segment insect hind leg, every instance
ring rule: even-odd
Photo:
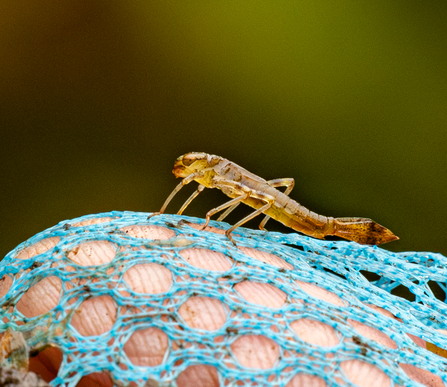
[[[293,189],[295,184],[295,180],[292,178],[278,178],[280,179],[275,179],[267,181],[267,182],[270,186],[275,188],[278,187],[287,187],[285,191],[284,192],[285,195],[289,195],[292,190]],[[266,231],[265,226],[267,222],[270,218],[271,217],[267,215],[262,221],[259,226],[260,229]]]

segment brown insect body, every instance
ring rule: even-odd
[[[399,239],[389,230],[368,218],[336,218],[319,215],[309,210],[288,196],[294,184],[294,179],[278,179],[267,181],[232,162],[221,157],[204,153],[192,152],[179,157],[174,164],[173,172],[176,177],[184,178],[168,198],[160,211],[162,214],[174,195],[185,185],[194,180],[199,183],[199,188],[185,203],[179,211],[180,215],[189,204],[204,188],[217,188],[233,200],[209,211],[206,216],[208,225],[210,217],[216,213],[229,208],[218,220],[222,220],[241,202],[257,210],[237,223],[227,231],[227,236],[232,239],[230,235],[233,230],[263,212],[267,216],[260,225],[261,230],[270,217],[299,232],[321,239],[328,235],[334,235],[360,243],[377,245]],[[287,190],[283,193],[274,187],[287,186]]]

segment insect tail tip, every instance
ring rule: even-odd
[[[361,244],[379,245],[400,239],[393,232],[370,219],[362,218],[336,218],[334,222],[336,226],[335,235],[339,236],[343,238],[357,242]]]

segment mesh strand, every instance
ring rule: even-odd
[[[63,222],[34,236],[7,254],[0,264],[0,280],[9,277],[14,280],[6,294],[0,298],[0,333],[8,329],[24,333],[29,347],[37,348],[50,344],[62,349],[63,359],[58,375],[51,385],[75,386],[81,376],[100,371],[107,371],[116,385],[144,385],[148,380],[174,386],[179,375],[191,365],[212,365],[217,371],[220,385],[285,386],[299,373],[319,376],[329,386],[354,385],[344,371],[343,362],[357,360],[373,365],[383,371],[390,380],[390,386],[421,386],[406,374],[400,364],[410,364],[440,377],[446,386],[447,360],[417,345],[406,333],[417,336],[442,348],[447,348],[447,337],[436,330],[446,328],[447,309],[445,303],[434,296],[430,286],[436,283],[446,292],[447,258],[435,253],[393,253],[377,247],[341,241],[323,241],[300,235],[258,231],[240,228],[234,232],[235,246],[223,235],[195,229],[184,220],[203,225],[203,219],[172,215],[158,215],[147,220],[148,213],[111,212],[86,216]],[[111,330],[98,336],[83,337],[71,325],[72,316],[84,300],[105,295],[111,296],[117,308],[116,320]],[[158,327],[168,336],[169,344],[161,364],[153,367],[135,366],[122,348],[136,330]],[[214,332],[191,328],[179,315],[179,308],[192,296],[212,297],[224,304],[227,312],[225,324]],[[279,354],[272,368],[260,369],[244,367],[233,354],[231,345],[243,335],[261,335],[274,341],[279,347]],[[27,318],[15,307],[23,295],[35,283],[49,276],[57,276],[63,283],[57,306],[41,316]],[[133,266],[142,263],[159,263],[171,272],[173,279],[170,289],[162,293],[150,295],[133,292],[122,276]],[[235,288],[235,284],[248,280],[272,285],[287,295],[286,302],[279,308],[271,308],[247,302]],[[76,265],[68,256],[78,245],[90,241],[109,241],[116,247],[116,255],[109,264],[86,266]],[[328,325],[334,329],[339,340],[338,344],[330,346],[310,344],[301,340],[292,328],[292,322],[302,318],[308,318]],[[201,248],[219,252],[232,259],[232,266],[226,271],[211,271],[191,266],[180,254],[183,249]],[[133,225],[156,225],[172,230],[176,235],[166,240],[152,240],[130,236],[120,229]],[[380,330],[397,344],[395,350],[359,334],[348,321],[353,320]],[[315,298],[297,284],[303,282],[317,285],[340,297],[345,305],[337,305]],[[25,248],[52,236],[61,238],[55,246],[29,259],[17,259]],[[286,268],[253,259],[238,248],[247,247],[273,254],[288,264]],[[406,287],[415,297],[413,303],[390,292],[399,285]],[[75,227],[75,223],[99,218],[111,218],[105,222]],[[388,317],[371,308],[371,304],[391,312],[396,318]],[[370,281],[364,277],[365,272],[380,274],[380,280]],[[211,226],[226,230],[230,225],[220,222],[210,222]]]

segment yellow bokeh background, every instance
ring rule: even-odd
[[[392,251],[423,250],[447,253],[446,231],[447,153],[447,5],[442,2],[395,2],[243,1],[208,2],[196,1],[67,1],[63,2],[19,0],[1,4],[0,25],[1,230],[1,256],[30,236],[67,218],[111,210],[156,211],[177,183],[170,171],[176,157],[189,151],[203,151],[224,156],[265,178],[294,177],[297,185],[290,196],[315,212],[330,216],[367,216],[392,229],[402,240],[384,246]],[[204,192],[185,213],[199,217],[225,200],[220,192]],[[167,210],[175,213],[194,187],[186,187]],[[243,208],[228,219],[231,223],[247,213]],[[269,230],[291,231],[270,222]]]

